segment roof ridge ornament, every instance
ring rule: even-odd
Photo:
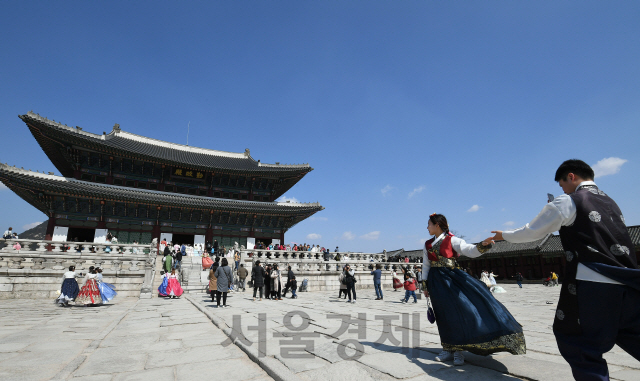
[[[120,126],[118,123],[115,123],[113,127],[113,131],[119,132],[121,131]]]

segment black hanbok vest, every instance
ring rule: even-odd
[[[553,327],[555,331],[565,334],[578,335],[582,333],[580,326],[576,280],[578,263],[589,264],[602,264],[619,268],[637,269],[637,263],[634,246],[630,237],[621,212],[617,204],[595,185],[585,185],[580,187],[570,196],[577,206],[577,212],[575,222],[569,226],[563,226],[560,230],[560,236],[567,260],[563,282]]]

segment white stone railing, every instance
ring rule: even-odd
[[[11,253],[0,253],[0,269],[4,267],[11,269],[52,270],[65,270],[72,265],[76,267],[76,271],[82,272],[86,272],[90,266],[99,267],[106,271],[113,272],[141,271],[145,270],[146,256],[142,258],[136,257],[121,257],[115,258],[110,256],[98,255],[78,255],[60,254],[46,255],[39,253],[22,253],[15,252]]]
[[[300,251],[288,251],[261,249],[241,249],[242,258],[248,257],[252,258],[257,258],[261,260],[284,260],[320,260],[324,261],[324,253],[320,252]],[[332,260],[338,254],[340,254],[341,262],[362,262],[360,261],[369,262],[380,262],[387,259],[386,254],[374,253],[330,252],[330,256]],[[345,255],[349,258],[344,261]]]
[[[41,240],[19,239],[9,239],[5,240],[0,240],[0,254],[7,252],[12,252],[27,253],[31,252],[50,253],[74,253],[78,255],[98,254],[99,255],[103,254],[111,256],[145,256],[155,249],[150,245],[140,245],[113,243],[63,242]],[[21,248],[17,251],[14,247],[15,243],[19,243]]]
[[[386,255],[382,254],[341,252],[339,253],[331,252],[330,255],[332,259],[328,261],[324,261],[324,254],[320,252],[281,251],[277,250],[255,249],[251,250],[247,249],[240,250],[241,256],[241,263],[245,263],[249,269],[258,259],[264,264],[278,264],[281,270],[291,265],[293,272],[337,272],[342,271],[343,266],[348,264],[357,272],[368,272],[375,268],[376,264],[381,263],[384,270],[392,270],[394,265],[399,269],[398,263],[386,263]],[[340,254],[341,260],[339,261],[334,260],[336,254]]]

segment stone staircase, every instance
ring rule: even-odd
[[[182,276],[181,285],[185,293],[192,294],[208,294],[208,278],[209,270],[203,271],[201,263],[202,263],[201,257],[183,257],[182,264]],[[154,297],[158,297],[158,288],[162,282],[162,276],[161,272],[163,268],[162,256],[159,256],[156,262],[156,269],[152,292]]]
[[[185,293],[193,294],[206,293],[208,289],[208,279],[207,279],[209,272],[202,270],[202,261],[201,257],[183,257],[182,265],[183,271],[183,277],[187,277],[187,281],[182,280],[182,287]]]

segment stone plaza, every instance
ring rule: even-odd
[[[300,292],[298,299],[252,301],[252,291],[230,293],[228,300],[229,308],[217,308],[206,293],[185,294],[179,299],[116,298],[112,303],[97,307],[57,307],[52,301],[16,299],[0,301],[0,377],[4,380],[246,380],[494,380],[506,379],[543,380],[572,380],[570,369],[559,354],[551,328],[560,287],[502,284],[507,293],[495,295],[523,326],[527,342],[527,354],[523,356],[499,353],[486,357],[465,353],[466,364],[458,367],[433,360],[441,349],[436,326],[426,319],[426,300],[404,304],[399,301],[404,293],[386,289],[383,301],[376,301],[373,290],[358,290],[357,304],[338,299],[335,291]],[[640,363],[616,347],[606,355],[612,380],[640,380]]]

